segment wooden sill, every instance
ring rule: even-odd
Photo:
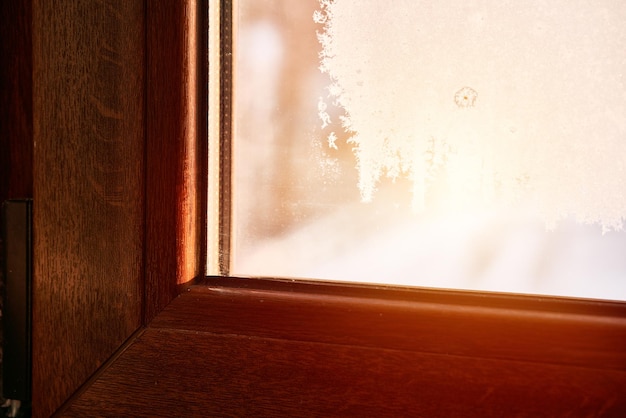
[[[189,287],[150,323],[78,396],[59,412],[61,416],[199,416],[435,416],[461,417],[518,416],[547,417],[570,416],[626,416],[626,307],[622,303],[476,293],[295,282],[275,280],[213,278]]]

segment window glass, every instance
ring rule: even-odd
[[[626,38],[626,7],[618,2],[544,1],[514,2],[499,1],[457,2],[310,0],[239,0],[234,10],[233,199],[231,274],[366,282],[626,300],[626,235],[621,228],[626,209],[626,89],[624,85]]]

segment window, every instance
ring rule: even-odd
[[[429,9],[388,5],[375,1],[358,3],[311,0],[296,3],[278,0],[271,2],[240,1],[234,10],[233,111],[232,185],[232,239],[228,248],[214,249],[210,253],[230,253],[230,275],[312,278],[612,299],[626,300],[626,260],[621,254],[626,245],[626,234],[620,231],[624,204],[621,154],[626,127],[618,115],[624,114],[623,51],[626,35],[620,24],[626,8],[608,2],[589,10],[579,4],[528,4],[506,9],[487,4],[459,7],[456,2],[441,2]]]
[[[40,416],[65,415],[157,416],[182,404],[192,414],[219,416],[238,412],[251,416],[306,413],[323,416],[339,412],[378,416],[395,416],[418,411],[426,415],[489,416],[506,410],[518,415],[541,416],[618,414],[624,410],[624,304],[451,292],[267,280],[210,279],[199,284],[188,283],[198,272],[181,263],[189,253],[202,253],[188,220],[202,222],[188,215],[195,192],[189,160],[205,149],[188,147],[187,137],[203,142],[207,136],[196,133],[189,110],[205,109],[201,93],[202,77],[192,78],[195,37],[194,12],[207,4],[199,2],[147,2],[136,0],[97,5],[33,2],[32,18],[10,20],[33,25],[34,43],[19,55],[35,58],[33,77],[17,77],[20,86],[33,86],[35,109],[24,105],[17,110],[34,115],[36,151],[33,164],[19,167],[27,171],[35,167],[36,212],[39,276],[34,291],[36,332],[34,342],[33,411]],[[112,113],[92,100],[91,94],[122,104],[122,119],[103,117]],[[95,69],[85,80],[84,68]],[[109,65],[113,49],[117,65]],[[10,140],[23,144],[23,138],[12,136]],[[227,196],[228,187],[216,192]]]

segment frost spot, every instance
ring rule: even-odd
[[[331,120],[329,114],[325,111],[327,110],[327,106],[322,97],[320,97],[318,103],[318,114],[320,118],[322,121],[322,128],[324,128],[328,126],[331,122]]]
[[[478,95],[475,90],[469,87],[463,87],[455,93],[454,99],[456,104],[459,108],[466,108],[474,106]]]
[[[328,136],[327,140],[328,142],[328,146],[333,149],[337,150],[338,148],[336,144],[337,137],[335,133],[333,132],[331,132]]]

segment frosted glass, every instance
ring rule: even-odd
[[[268,1],[240,0],[236,11],[233,221],[232,275],[294,277],[599,298],[626,300],[626,234],[621,230],[626,208],[626,89],[623,82],[626,65],[626,6],[619,2],[543,1],[422,2],[418,1]]]

